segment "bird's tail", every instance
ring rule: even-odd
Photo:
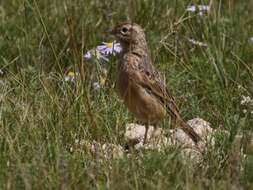
[[[175,127],[180,127],[194,142],[196,145],[200,140],[201,142],[201,137],[195,132],[193,128],[182,119],[179,113],[179,110],[174,101],[173,97],[170,97],[170,100],[168,104],[166,104],[167,110],[170,114],[175,123]]]
[[[180,128],[193,140],[196,145],[199,141],[201,141],[201,138],[194,130],[190,125],[183,121],[181,121],[180,124]]]

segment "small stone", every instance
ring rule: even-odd
[[[145,126],[132,123],[128,124],[126,124],[126,128],[125,137],[126,141],[133,145],[137,144],[141,142],[143,142],[145,134]],[[150,137],[149,132],[147,135],[147,141]]]
[[[195,144],[192,140],[182,129],[178,128],[177,128],[172,131],[172,135],[171,138],[174,143],[177,144],[183,145],[185,147],[194,147],[195,145]]]
[[[108,160],[115,159],[123,157],[124,153],[124,148],[119,145],[117,145],[110,143],[101,144],[95,141],[93,141],[88,148],[94,156],[98,159],[104,158],[104,159]]]
[[[199,134],[203,139],[203,137],[207,137],[209,134],[213,132],[213,130],[210,126],[210,123],[200,118],[195,118],[193,119],[188,121],[187,123],[194,129],[197,134]]]
[[[128,146],[132,146],[136,150],[142,149],[147,149],[160,151],[169,146],[178,145],[182,148],[182,155],[192,158],[196,160],[200,160],[201,152],[203,152],[206,147],[206,144],[211,137],[213,130],[208,122],[200,118],[195,118],[187,122],[196,132],[203,140],[196,145],[192,140],[182,129],[178,128],[170,130],[171,136],[169,137],[165,137],[163,128],[156,128],[155,130],[153,126],[149,126],[146,142],[147,143],[143,144],[145,133],[146,128],[142,125],[131,123],[126,125],[125,139]]]
[[[104,144],[102,145],[102,149],[104,154],[104,157],[108,160],[114,158],[114,159],[118,158],[122,158],[124,154],[123,148],[121,146],[109,143]]]
[[[191,148],[183,148],[179,151],[181,151],[181,155],[185,158],[189,158],[191,160],[195,162],[193,163],[199,163],[201,161],[202,157],[202,156],[201,152],[195,149]],[[183,159],[186,161],[189,159]]]

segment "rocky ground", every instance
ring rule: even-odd
[[[200,162],[204,153],[209,146],[214,146],[215,142],[214,135],[220,132],[211,128],[210,123],[200,118],[195,118],[186,122],[199,134],[202,139],[202,141],[196,144],[179,128],[167,131],[161,128],[157,128],[155,131],[153,126],[150,126],[148,132],[147,137],[147,141],[144,145],[145,126],[133,123],[126,124],[126,130],[124,136],[126,144],[123,146],[110,143],[101,144],[95,141],[91,142],[84,141],[80,143],[83,145],[96,156],[94,157],[101,158],[111,159],[114,158],[119,158],[125,155],[130,156],[133,151],[134,150],[139,156],[142,150],[153,150],[162,151],[169,147],[174,146],[180,148],[182,156],[191,159],[195,162]],[[236,135],[236,142],[240,148],[240,142],[242,137],[240,135]],[[227,131],[223,131],[223,133],[228,133]],[[237,151],[241,151],[238,147]]]

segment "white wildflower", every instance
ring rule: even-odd
[[[122,50],[122,48],[120,44],[115,41],[111,42],[102,42],[102,44],[98,46],[97,47],[90,50],[84,55],[84,59],[87,60],[92,60],[90,59],[94,58],[100,61],[104,61],[108,62],[109,61],[108,56],[111,55],[115,55],[121,52]]]
[[[99,90],[101,87],[99,83],[100,82],[94,82],[93,85],[93,89],[95,90]]]
[[[5,84],[6,83],[2,80],[0,80],[0,86],[4,86]]]
[[[122,47],[121,47],[120,43],[118,43],[115,41],[111,42],[107,42],[109,43],[103,42],[102,41],[102,45],[97,46],[97,50],[106,55],[112,55],[110,54],[114,55],[121,52],[122,51]]]
[[[69,82],[74,82],[75,78],[75,77],[77,74],[71,71],[67,73],[68,74],[64,76],[64,79],[66,82],[71,81]]]
[[[92,57],[91,51],[88,51],[84,56],[84,57],[86,60],[90,60]]]
[[[210,10],[210,6],[206,5],[199,5],[198,7],[199,11],[209,11]]]
[[[75,139],[75,144],[79,144],[79,139]]]
[[[186,10],[186,11],[191,12],[197,12],[198,10],[198,14],[201,16],[205,15],[203,14],[210,11],[210,6],[206,5],[191,5],[187,7]]]
[[[100,61],[104,61],[108,62],[110,60],[106,57],[108,56],[102,53],[97,49],[95,48],[96,49],[92,49],[87,52],[84,56],[85,61],[86,60],[89,60],[93,58],[94,58]]]
[[[242,99],[240,103],[242,105],[253,105],[253,99],[252,99],[248,96],[242,96]]]
[[[193,43],[191,44],[196,45],[202,47],[207,47],[208,45],[206,43],[194,40],[195,39],[188,39],[190,43]]]
[[[253,44],[253,37],[250,37],[249,39],[249,43]]]
[[[190,5],[192,6],[189,6],[185,9],[190,12],[195,12],[196,10],[196,6],[194,5]]]

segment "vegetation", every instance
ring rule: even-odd
[[[8,0],[0,2],[0,68],[2,72],[0,79],[0,189],[170,189],[253,189],[253,154],[248,145],[252,131],[253,109],[248,104],[241,105],[242,96],[253,98],[253,42],[249,40],[253,35],[253,0],[233,1],[212,1],[210,11],[199,16],[199,11],[191,12],[185,10],[191,3],[208,5],[210,1],[146,0],[141,1],[125,0],[112,1],[86,0]],[[85,61],[82,56],[90,49],[105,41],[113,40],[103,32],[119,21],[132,20],[145,28],[147,38],[155,64],[166,76],[168,85],[173,93],[185,119],[190,119],[198,116],[210,122],[213,128],[228,131],[228,135],[222,134],[216,137],[216,145],[208,150],[202,162],[196,166],[189,161],[183,160],[179,153],[180,149],[172,147],[162,152],[145,151],[139,159],[125,156],[119,159],[96,159],[90,151],[76,144],[82,140],[114,143],[124,146],[124,125],[136,121],[119,99],[114,90],[114,83],[116,71],[116,57],[103,64]],[[81,74],[75,82],[64,81],[64,77],[68,69],[70,69]],[[107,70],[106,83],[98,90],[94,90],[93,83],[103,78],[102,68]],[[236,134],[242,135],[242,139],[239,143],[241,151],[236,150],[237,145],[235,139]],[[164,128],[168,128],[169,118],[160,125]],[[207,46],[192,43],[193,38],[196,42],[205,42]]]

